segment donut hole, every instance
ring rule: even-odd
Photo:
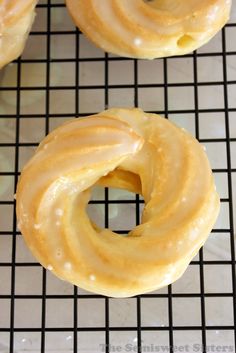
[[[127,235],[128,232],[135,227],[140,218],[143,209],[144,201],[140,192],[140,186],[141,184],[139,176],[129,172],[120,173],[120,171],[115,171],[110,173],[105,177],[101,178],[97,184],[92,189],[91,199],[87,207],[87,213],[93,227],[96,231],[102,230],[104,228],[108,228],[120,235]],[[131,184],[134,180],[134,185],[129,185],[129,181]],[[124,179],[126,175],[128,176],[126,180]],[[129,180],[132,176],[133,180]],[[137,198],[137,194],[141,195]]]
[[[95,194],[100,196],[101,200],[93,197],[89,204],[87,208],[87,213],[90,219],[93,228],[97,231],[108,228],[118,235],[122,235],[124,236],[128,234],[130,230],[134,228],[136,225],[137,216],[139,221],[141,214],[143,206],[143,200],[136,202],[136,194],[129,192],[125,189],[110,188],[96,187],[94,191]],[[137,203],[139,205],[137,208]]]
[[[182,49],[188,48],[194,46],[195,42],[195,40],[190,36],[191,35],[185,34],[183,35],[179,38],[177,42],[177,46]]]

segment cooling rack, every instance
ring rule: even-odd
[[[231,21],[208,45],[189,55],[151,61],[127,59],[104,53],[88,42],[71,21],[62,2],[58,0],[40,1],[37,7],[37,17],[22,57],[6,67],[0,74],[0,326],[0,353],[25,352],[75,352],[171,352],[235,352],[236,304],[234,224],[236,217],[235,209],[236,189],[236,10],[234,5]],[[212,165],[215,179],[221,198],[221,213],[217,223],[204,247],[193,260],[182,279],[164,289],[129,299],[112,299],[89,293],[59,280],[39,265],[29,253],[17,228],[14,194],[20,170],[45,134],[67,119],[95,113],[111,106],[139,106],[147,111],[161,114],[192,132],[205,147]],[[95,191],[89,206],[90,215],[103,226],[111,228],[119,234],[125,234],[140,221],[143,201],[140,196],[117,190],[100,189]]]

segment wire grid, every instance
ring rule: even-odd
[[[21,140],[21,128],[28,125],[29,135],[31,127],[30,122],[34,120],[35,130],[43,127],[43,134],[47,134],[54,125],[70,117],[92,114],[105,108],[115,105],[139,106],[148,111],[161,114],[172,120],[181,116],[186,118],[177,121],[186,125],[206,147],[214,161],[213,172],[225,189],[225,194],[221,196],[221,204],[228,222],[221,222],[212,232],[210,239],[219,236],[223,244],[228,244],[227,257],[209,255],[205,246],[193,260],[188,269],[194,289],[174,284],[165,289],[129,299],[116,300],[89,293],[65,284],[61,292],[57,280],[30,257],[19,257],[23,247],[15,216],[15,202],[12,195],[7,199],[2,195],[0,201],[1,212],[0,249],[0,274],[2,278],[0,286],[0,352],[70,352],[96,352],[131,351],[135,352],[156,351],[178,352],[193,351],[194,346],[185,346],[190,342],[200,344],[194,348],[199,352],[211,352],[209,344],[220,342],[219,351],[235,351],[236,305],[233,196],[235,192],[234,185],[236,178],[235,145],[236,140],[235,125],[236,114],[235,93],[236,76],[230,81],[229,73],[230,63],[236,59],[236,46],[231,43],[236,30],[236,22],[231,21],[222,31],[217,43],[222,46],[214,50],[201,50],[180,58],[162,59],[150,62],[122,58],[96,51],[90,56],[80,52],[87,41],[77,29],[64,25],[57,29],[52,26],[55,11],[65,11],[65,5],[58,1],[40,1],[37,7],[38,18],[43,17],[45,29],[34,27],[29,38],[29,46],[38,43],[33,49],[40,53],[21,57],[10,66],[10,70],[15,70],[15,82],[6,85],[3,77],[1,85],[0,119],[12,123],[14,134],[12,139],[0,141],[0,152],[11,151],[7,158],[15,165],[1,167],[0,178],[11,178],[12,188],[16,189],[17,180],[21,170],[21,156],[29,158],[28,150],[37,146],[40,138]],[[105,189],[103,196],[90,202],[90,207],[104,207],[104,227],[111,227],[118,233],[123,234],[129,231],[121,221],[118,227],[110,219],[111,209],[116,205],[131,207],[126,212],[133,212],[134,224],[139,224],[143,201],[139,195],[113,198],[110,190]],[[53,64],[74,66],[74,83],[60,84],[52,79]],[[38,66],[44,64],[44,82],[24,86],[22,79],[23,71],[33,65]],[[220,58],[218,69],[222,77],[214,81],[209,78],[215,74],[213,67],[208,80],[200,80],[202,63],[211,58]],[[172,80],[171,64],[177,59],[179,67],[191,63],[191,80],[184,81]],[[100,83],[86,83],[81,72],[86,64],[92,64],[96,71],[101,71]],[[124,76],[114,83],[110,80],[112,66],[117,63],[132,73],[132,78],[128,84]],[[201,126],[208,115],[222,121],[221,132],[215,135],[210,133],[214,126],[214,122],[205,133]],[[206,87],[215,94],[220,89],[222,104],[217,107],[217,93],[214,97],[216,105],[211,107],[210,98],[203,104]],[[56,92],[65,95],[69,92],[73,95],[73,104],[69,101],[62,113],[58,96],[52,97]],[[62,57],[51,53],[55,41],[62,44],[63,37],[68,44]],[[143,66],[153,68],[152,63],[159,65],[164,78],[156,77],[154,81],[155,71],[149,69],[147,77],[143,78]],[[44,104],[40,101],[39,108],[32,102],[31,108],[27,108],[30,94],[44,95]],[[59,320],[56,312],[64,308],[63,315],[70,312],[70,321],[64,325],[64,319]],[[162,303],[165,308],[164,319],[157,321],[149,319],[153,310],[159,319]],[[29,275],[29,270],[38,271],[37,284]],[[26,315],[33,317],[39,315],[35,323],[24,319]],[[225,163],[221,164],[220,151],[225,149]],[[192,107],[188,100],[188,93],[191,89],[193,93]],[[155,93],[160,97],[151,102],[149,98]],[[227,42],[228,31],[232,31],[231,42]],[[55,111],[51,111],[53,98],[55,107],[60,106]],[[227,321],[221,320],[223,313],[227,314]],[[19,290],[19,283],[24,282],[23,289]],[[51,335],[53,343],[49,344],[47,339]],[[163,95],[163,107],[158,99]],[[51,280],[55,285],[55,290],[51,290]],[[66,12],[63,12],[62,21],[66,20]],[[186,102],[178,97],[186,95]],[[35,286],[39,288],[38,293],[31,288]],[[179,108],[178,99],[185,108]],[[172,105],[173,93],[177,97]],[[57,319],[49,322],[50,316]],[[217,318],[211,321],[215,312]],[[116,318],[125,316],[123,321]],[[212,288],[209,284],[213,277]],[[83,106],[87,98],[88,104]]]

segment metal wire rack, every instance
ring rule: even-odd
[[[0,236],[0,353],[26,352],[127,352],[236,352],[236,305],[234,233],[236,182],[236,46],[234,39],[236,32],[236,12],[234,8],[231,21],[211,43],[198,51],[180,58],[161,59],[150,62],[117,57],[95,49],[73,25],[66,12],[65,4],[58,0],[40,1],[37,7],[37,18],[23,56],[3,70],[0,77]],[[29,255],[18,230],[13,196],[22,165],[27,160],[42,137],[58,124],[68,118],[91,114],[115,105],[124,106],[139,106],[148,111],[161,114],[187,128],[205,145],[212,163],[214,175],[220,189],[222,210],[221,216],[206,245],[192,261],[183,279],[165,289],[128,299],[117,300],[89,293],[58,280],[44,269]],[[103,208],[103,226],[113,228],[118,234],[126,233],[134,225],[139,223],[143,202],[139,195],[122,195],[117,198],[110,190],[106,189],[90,202],[91,210],[98,206]],[[115,211],[119,223],[111,220],[111,213],[115,206],[126,207],[125,212]],[[125,214],[130,214],[124,221]]]

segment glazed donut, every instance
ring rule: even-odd
[[[88,38],[94,42],[94,44],[106,51],[112,53],[122,56],[149,59],[178,55],[182,55],[193,51],[208,42],[224,25],[228,21],[231,5],[231,0],[102,0],[66,0],[67,7],[75,23]]]
[[[35,16],[34,10],[36,5],[36,0],[2,0],[0,6],[0,69],[5,65],[18,57],[22,52],[24,48],[26,40]]]
[[[49,134],[40,144],[35,154],[23,169],[17,188],[17,217],[21,231],[30,249],[41,264],[62,279],[66,280],[86,290],[113,297],[127,297],[151,291],[167,285],[178,279],[208,237],[219,212],[219,199],[207,157],[201,145],[188,133],[167,120],[154,114],[148,114],[139,109],[111,109],[93,116],[71,120]],[[101,229],[91,222],[86,212],[86,208],[90,198],[90,190],[96,184],[121,188],[143,195],[145,202],[141,225],[136,226],[127,236],[118,235],[108,229]]]

